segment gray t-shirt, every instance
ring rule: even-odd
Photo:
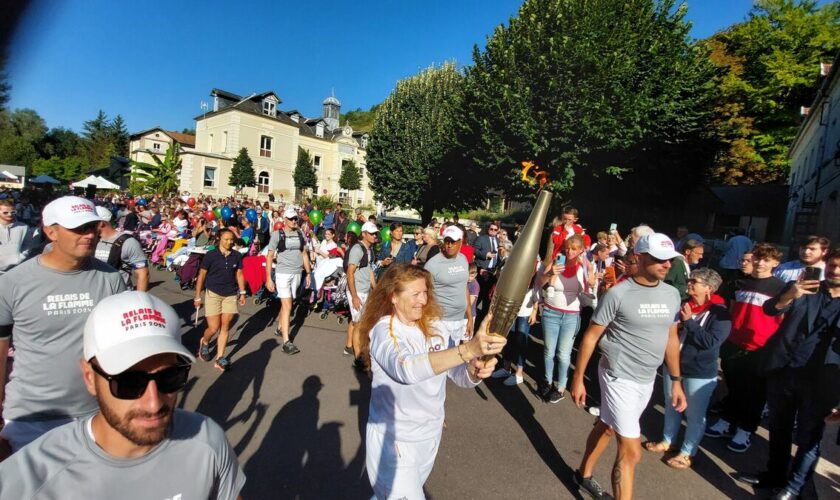
[[[661,282],[655,287],[641,286],[631,278],[612,288],[600,299],[592,320],[596,324],[606,326],[606,331],[599,344],[601,351],[608,363],[608,373],[614,377],[632,380],[641,383],[649,383],[655,379],[657,369],[663,362],[670,327],[675,323],[680,307],[680,293],[673,287]]]
[[[121,275],[127,286],[131,287],[131,273],[129,270],[147,268],[147,261],[146,256],[139,241],[133,237],[128,237],[123,243],[121,249],[121,262],[125,264],[125,268],[121,267],[119,270]],[[106,239],[100,239],[95,251],[95,257],[101,261],[107,263],[114,243],[121,235],[116,233],[113,237]]]
[[[275,253],[275,259],[276,263],[275,274],[300,274],[303,270],[303,252],[301,251],[300,238],[296,231],[289,232],[285,231],[285,251],[281,252],[276,252],[280,241],[279,231],[273,231],[267,248]]]
[[[367,249],[360,243],[352,246],[348,260],[348,266],[351,265],[357,266],[354,275],[355,284],[357,293],[362,294],[368,294],[371,287],[371,272],[374,261],[373,253],[371,249]],[[366,250],[368,253],[368,262],[366,267],[360,268],[359,267]]]
[[[143,457],[130,459],[116,458],[106,454],[94,441],[88,429],[90,418],[81,419],[50,431],[0,464],[0,500],[41,500],[65,498],[140,500],[155,499],[235,499],[244,485],[245,477],[234,452],[220,427],[207,416],[175,409],[169,437]]]
[[[13,325],[12,338],[16,350],[14,367],[6,388],[6,398],[3,417],[10,420],[45,420],[67,417],[81,417],[96,412],[97,406],[94,397],[89,394],[80,375],[79,362],[83,357],[83,327],[90,311],[103,298],[125,291],[126,287],[118,272],[106,264],[95,259],[90,259],[90,267],[81,271],[61,272],[41,265],[39,257],[27,261],[0,277],[0,325]]]
[[[459,252],[454,258],[450,259],[445,257],[444,253],[439,253],[428,260],[423,268],[431,273],[433,280],[435,296],[443,311],[443,319],[447,321],[463,320],[467,306],[467,284],[469,277],[469,265],[465,256]]]

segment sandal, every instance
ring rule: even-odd
[[[217,359],[214,366],[218,369],[224,372],[228,369],[230,365],[230,361],[226,358],[222,357]]]
[[[199,358],[204,361],[210,361],[211,357],[210,349],[209,344],[206,344],[202,341],[200,341],[200,347],[198,353]]]
[[[667,466],[677,469],[686,469],[692,467],[692,462],[691,457],[683,454],[679,454],[669,459],[665,462]]]
[[[664,453],[669,451],[673,451],[671,444],[663,441],[657,442],[652,441],[648,441],[644,443],[644,447],[647,451],[655,453]]]

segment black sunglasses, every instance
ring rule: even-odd
[[[190,364],[183,364],[175,365],[154,373],[138,371],[128,371],[115,375],[106,374],[96,363],[91,363],[93,371],[109,381],[109,388],[112,396],[118,399],[127,400],[134,400],[140,398],[145,392],[150,381],[154,380],[159,392],[167,394],[177,392],[184,388],[188,380],[188,376],[191,366]]]
[[[298,222],[299,219],[296,215],[295,217],[287,218],[287,220],[294,222]]]
[[[86,234],[90,232],[95,232],[98,230],[100,222],[96,221],[93,221],[77,227],[75,228],[66,228],[70,231],[77,234]]]

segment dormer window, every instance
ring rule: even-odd
[[[276,102],[269,99],[263,100],[263,114],[268,116],[275,117],[276,115]]]
[[[319,122],[316,126],[316,137],[321,138],[325,137],[324,136],[324,124],[323,122]]]
[[[300,115],[296,113],[295,113],[290,116],[290,118],[296,123],[298,123],[300,119]]]

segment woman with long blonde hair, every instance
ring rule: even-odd
[[[437,322],[441,317],[441,310],[434,297],[431,274],[415,265],[395,264],[386,270],[369,296],[359,325],[363,356],[372,373],[371,397],[366,435],[366,463],[370,482],[377,498],[424,498],[423,486],[433,467],[443,428],[446,378],[450,377],[460,387],[471,388],[492,374],[496,363],[495,355],[501,352],[507,339],[487,333],[489,315],[469,342],[450,348],[447,329],[437,329]]]

